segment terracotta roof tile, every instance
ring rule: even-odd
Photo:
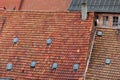
[[[8,10],[13,10],[15,8],[17,11],[19,9],[20,5],[20,4],[22,0],[0,0],[0,7],[4,7]]]
[[[86,62],[89,50],[89,45],[90,35],[92,27],[92,21],[93,13],[89,13],[89,16],[90,15],[86,21],[81,21],[80,17],[80,13],[76,12],[62,12],[58,13],[54,12],[48,12],[46,13],[37,11],[31,12],[30,11],[26,12],[14,11],[6,11],[3,16],[6,17],[6,22],[0,36],[0,77],[10,77],[17,80],[22,79],[20,80],[35,79],[40,79],[38,80],[44,79],[48,79],[61,80],[65,79],[76,80],[82,80],[86,65]],[[10,71],[6,71],[6,64],[8,63],[12,63],[14,68]],[[34,69],[30,69],[30,64],[32,60],[36,61],[36,65]],[[77,64],[81,64],[77,72],[73,70],[73,65],[77,63]],[[14,37],[18,36],[19,40],[17,44],[13,45],[12,41]],[[54,62],[58,63],[58,67],[55,71],[51,69],[52,65]],[[48,46],[46,44],[46,40],[49,38],[53,39],[52,40],[52,44]]]
[[[22,10],[34,10],[47,11],[67,11],[68,8],[70,4],[71,0],[51,0],[53,1],[47,0],[25,0],[22,2],[21,9]]]
[[[93,50],[92,55],[90,62],[90,63],[87,74],[87,79],[90,80],[94,80],[92,79],[99,80],[119,80],[120,78],[120,70],[119,72],[120,66],[119,68],[120,64],[119,63],[120,61],[119,56],[120,58],[119,52],[120,54],[120,39],[119,41],[120,35],[119,36],[120,32],[119,29],[115,30],[117,29],[102,28],[98,28],[97,31],[101,31],[103,32],[103,36],[102,37],[98,37],[96,34],[96,37]],[[106,59],[110,59],[111,61],[111,63],[109,65],[105,63]]]

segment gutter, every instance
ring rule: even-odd
[[[86,80],[86,75],[90,61],[91,57],[94,44],[95,38],[97,31],[96,27],[95,29],[92,41],[90,51],[88,58],[86,67],[84,75],[84,80]]]
[[[22,10],[21,9],[23,5],[24,0],[21,0],[18,10]]]

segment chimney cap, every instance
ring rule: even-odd
[[[87,3],[87,1],[86,0],[82,0],[82,3]]]

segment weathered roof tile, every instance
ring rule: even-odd
[[[88,57],[90,36],[91,31],[92,27],[92,18],[93,16],[90,12],[90,15],[86,21],[85,22],[81,21],[80,17],[80,13],[76,12],[59,12],[61,13],[55,12],[46,12],[46,13],[37,11],[31,12],[27,11],[29,12],[22,11],[24,12],[16,11],[6,11],[3,16],[7,18],[7,22],[5,24],[4,28],[1,33],[0,42],[0,65],[2,68],[0,67],[0,76],[3,77],[10,77],[14,79],[19,79],[23,80],[28,79],[55,79],[59,80],[68,79],[77,79],[82,78],[85,70],[87,57]],[[14,67],[9,73],[5,71],[6,65],[8,62],[12,62]],[[13,46],[13,45],[12,41],[15,36],[19,37],[19,42]],[[30,66],[31,61],[33,61],[33,59],[37,63],[35,67],[36,68],[31,69]],[[79,69],[75,72],[73,70],[73,64],[80,64],[80,65]],[[57,63],[59,64],[57,69],[56,70],[52,70],[51,68],[53,63]],[[52,40],[52,44],[48,46],[46,44],[46,39],[48,39],[49,38],[53,39]]]
[[[101,37],[100,37],[96,35],[94,46],[90,62],[89,67],[87,73],[87,79],[91,80],[93,79],[100,80],[104,80],[102,79],[109,80],[107,79],[111,80],[115,79],[116,80],[120,79],[120,70],[119,72],[120,66],[119,68],[120,64],[119,65],[120,59],[119,60],[120,55],[120,39],[119,41],[120,36],[119,29],[115,30],[117,29],[103,28],[97,28],[97,31],[101,31],[103,32],[103,36]],[[110,59],[110,64],[108,64],[110,65],[106,64],[106,59]],[[116,34],[117,33],[119,34]]]

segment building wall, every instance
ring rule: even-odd
[[[71,0],[23,0],[22,7],[21,5],[21,10],[35,10],[48,11],[67,11],[68,8],[70,4]]]
[[[99,17],[97,26],[99,27],[108,28],[116,28],[114,29],[119,28],[120,28],[120,26],[113,26],[113,18],[114,16],[119,17],[120,16],[120,15],[116,13],[117,14],[113,13],[97,13],[97,14]],[[103,25],[103,18],[104,16],[108,16],[108,23],[105,27],[105,25]],[[119,18],[119,19],[120,19],[120,18]]]
[[[14,7],[17,11],[19,9],[20,5],[20,4],[22,0],[0,0],[0,7],[4,7],[8,10],[13,10]]]

